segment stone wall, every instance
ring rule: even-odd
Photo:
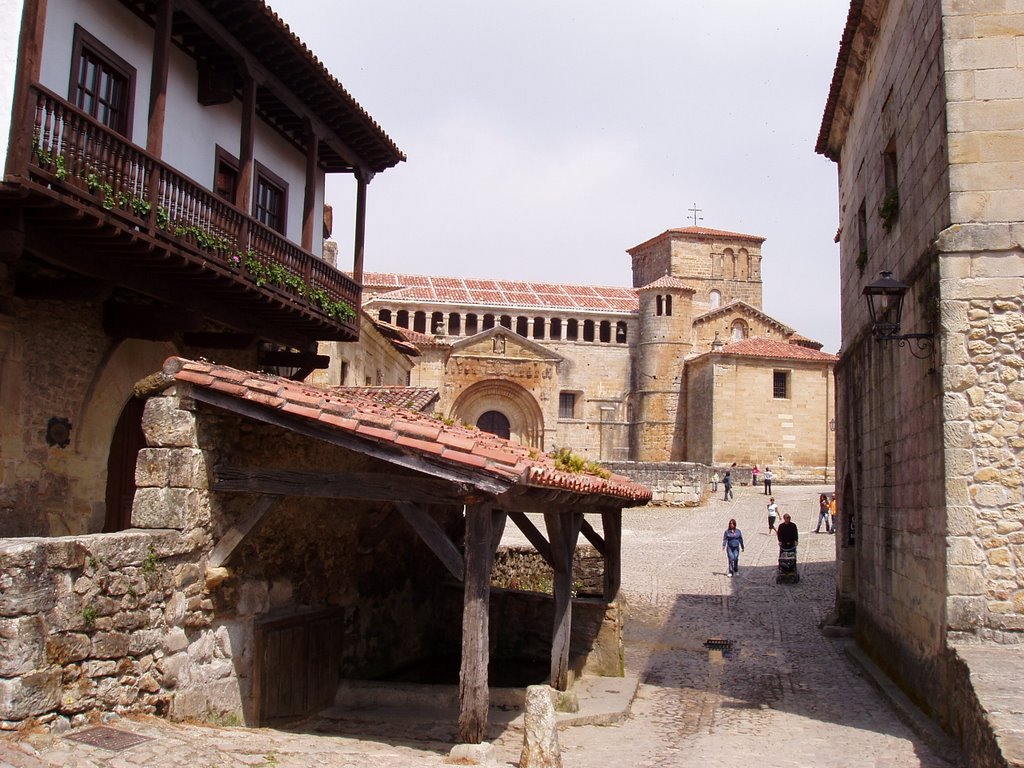
[[[216,621],[197,559],[210,542],[201,531],[183,535],[176,531],[131,531],[80,537],[0,539],[0,717],[0,727],[11,730],[27,722],[52,723],[59,728],[82,724],[93,709],[175,715],[175,693],[200,685],[223,712],[239,706],[238,685],[230,662],[231,630]]]
[[[940,3],[924,0],[890,1],[866,0],[859,9],[863,21],[844,55],[845,74],[828,144],[840,164],[842,353],[836,372],[838,403],[836,418],[838,487],[851,489],[840,499],[840,602],[856,605],[857,641],[928,710],[939,711],[949,684],[945,658],[946,600],[946,524],[942,403],[941,357],[899,344],[874,340],[862,288],[886,269],[908,286],[902,322],[903,333],[937,330],[938,261],[932,243],[949,221],[947,205],[950,189],[945,152],[946,111],[941,59],[943,33]],[[886,219],[886,157],[893,159],[899,201],[893,215]]]
[[[706,465],[684,462],[603,462],[603,466],[614,473],[623,475],[652,489],[654,494],[651,504],[670,506],[697,506],[704,500],[710,489],[710,477],[711,471]]]

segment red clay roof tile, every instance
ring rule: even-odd
[[[595,475],[569,473],[555,468],[553,458],[521,445],[478,430],[443,423],[421,412],[377,401],[359,390],[342,388],[319,388],[267,374],[244,372],[222,366],[170,357],[163,370],[180,382],[207,389],[215,389],[228,395],[316,422],[324,426],[382,444],[390,444],[398,450],[416,452],[427,461],[473,468],[512,486],[537,486],[579,494],[605,496],[612,503],[635,505],[650,502],[651,490],[620,476],[603,479]]]

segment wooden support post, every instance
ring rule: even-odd
[[[606,601],[610,602],[616,599],[621,583],[621,549],[622,513],[621,509],[602,510],[602,521],[604,536],[604,548],[602,552],[604,559],[604,585],[603,596]]]
[[[38,82],[40,78],[44,31],[48,0],[25,0],[22,9],[19,62],[16,75],[13,105],[11,140],[5,170],[7,176],[27,176],[33,147],[36,104],[30,90],[31,84]]]
[[[318,226],[314,219],[314,215],[317,209],[316,202],[316,190],[317,165],[319,154],[319,140],[311,121],[307,116],[304,120],[304,131],[306,143],[306,161],[301,240],[301,247],[308,252],[313,251],[314,236],[322,236],[323,223],[322,216]]]
[[[157,9],[154,37],[154,48],[151,78],[149,111],[146,148],[148,153],[158,158],[162,156],[166,107],[167,87],[174,7],[173,0],[160,0]],[[152,195],[150,199],[156,209],[158,201]]]
[[[364,255],[367,184],[371,175],[367,172],[360,170],[356,174],[357,187],[355,221],[354,244],[353,279],[358,285],[362,286]]]
[[[555,610],[551,657],[550,685],[560,691],[568,690],[568,666],[571,632],[573,557],[583,517],[580,513],[562,512],[546,512],[544,516],[554,562],[554,588]]]
[[[503,527],[504,514],[499,520],[487,505],[474,504],[466,507],[464,599],[462,644],[459,695],[459,738],[462,743],[479,744],[486,738],[489,706],[488,672],[489,648],[489,605],[490,583],[494,552],[495,523]]]

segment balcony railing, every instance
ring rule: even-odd
[[[360,299],[360,286],[321,259],[305,251],[229,203],[131,143],[40,85],[30,88],[34,104],[33,134],[27,176],[93,206],[100,206],[131,229],[142,232],[230,272],[247,285],[276,295],[280,300],[350,330],[354,339],[358,334],[357,310]]]

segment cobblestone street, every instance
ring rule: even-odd
[[[571,727],[560,732],[564,768],[605,768],[612,767],[734,768],[748,763],[767,768],[856,766],[860,768],[945,768],[955,764],[930,749],[903,724],[891,706],[843,652],[844,641],[823,637],[817,625],[833,604],[835,536],[813,533],[820,487],[775,488],[781,512],[789,512],[801,530],[799,585],[776,585],[777,544],[768,533],[762,489],[738,487],[731,503],[717,498],[700,509],[649,508],[625,511],[623,526],[623,592],[627,605],[627,667],[642,680],[629,716],[617,725]],[[116,720],[115,727],[148,736],[151,740],[117,753],[48,735],[35,735],[15,749],[0,742],[0,765],[88,768],[146,765],[150,768],[234,768],[238,766],[441,766],[451,744],[449,726],[416,735],[399,723],[374,729],[372,738],[352,729],[322,733],[210,728],[144,720]],[[728,578],[720,538],[730,516],[736,518],[746,541],[737,578]],[[499,766],[516,766],[522,746],[521,731],[507,730],[493,742]],[[704,641],[719,637],[733,642],[732,657],[713,662]]]

